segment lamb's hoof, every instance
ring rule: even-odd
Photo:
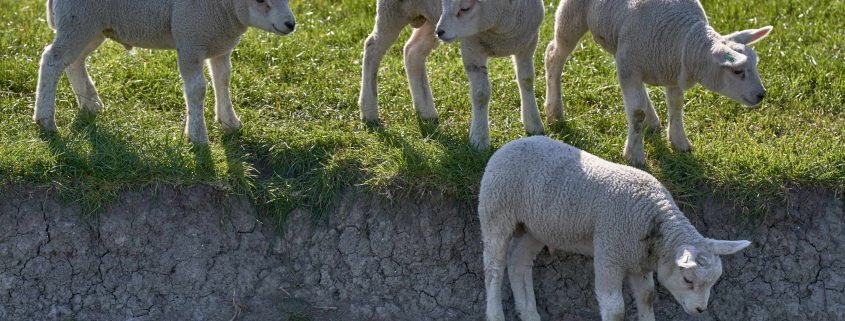
[[[238,120],[236,120],[232,122],[226,122],[220,121],[221,128],[224,134],[227,135],[231,135],[237,133],[242,127],[242,123]]]
[[[103,104],[102,102],[98,100],[93,100],[95,101],[88,100],[90,101],[81,102],[80,104],[81,110],[90,114],[96,115],[102,108],[103,110]]]
[[[639,167],[641,168],[645,166],[645,158],[644,151],[635,152],[625,149],[623,152],[623,158],[627,160],[631,166]]]
[[[383,123],[379,118],[375,118],[373,119],[362,119],[362,121],[367,128],[372,129],[380,128],[384,127]]]
[[[478,139],[470,138],[470,144],[475,151],[482,152],[488,151],[490,148],[490,142],[489,138],[485,139]]]
[[[677,152],[689,152],[692,150],[692,146],[690,140],[685,137],[682,139],[674,139],[671,137],[669,137],[669,141],[670,141],[673,149]]]
[[[35,122],[43,133],[54,133],[58,131],[58,129],[55,122],[55,119],[51,118],[34,118]]]

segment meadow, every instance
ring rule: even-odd
[[[385,58],[379,77],[381,128],[368,128],[360,122],[357,103],[363,42],[373,27],[375,0],[291,0],[299,24],[295,33],[283,38],[251,29],[233,53],[232,99],[245,127],[237,134],[225,136],[213,119],[213,95],[208,85],[206,117],[211,143],[207,148],[193,147],[183,135],[185,110],[175,51],[136,49],[130,54],[119,44],[108,41],[88,59],[89,70],[106,107],[96,118],[81,113],[66,78],[60,81],[57,105],[58,134],[43,135],[31,120],[40,54],[54,35],[45,22],[44,2],[0,0],[0,184],[48,186],[69,202],[76,202],[94,214],[122,190],[166,184],[171,185],[209,184],[250,198],[269,216],[281,221],[292,208],[308,208],[318,214],[330,207],[345,190],[358,189],[382,195],[388,199],[432,194],[472,202],[487,158],[497,147],[525,135],[519,116],[519,96],[510,59],[492,59],[489,71],[493,90],[490,109],[491,152],[475,152],[468,144],[470,109],[467,80],[460,61],[459,44],[441,45],[429,59],[428,70],[440,119],[438,126],[421,123],[415,114],[402,64],[402,45],[411,32],[409,27]],[[768,25],[775,26],[772,35],[754,46],[760,57],[759,69],[769,94],[761,107],[750,109],[698,87],[686,93],[686,127],[693,146],[693,153],[675,153],[662,133],[646,136],[647,170],[665,183],[681,202],[710,192],[726,194],[749,213],[761,213],[792,188],[812,187],[845,190],[845,6],[845,0],[800,1],[703,0],[712,26],[722,33]],[[627,128],[612,56],[600,50],[587,35],[566,65],[563,77],[565,122],[546,124],[547,135],[619,163]],[[546,1],[547,13],[535,62],[537,73],[536,94],[541,107],[545,93],[542,54],[552,34],[556,1]],[[648,88],[665,127],[666,108],[661,87]]]

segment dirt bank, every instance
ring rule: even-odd
[[[80,218],[77,206],[63,203],[45,189],[5,188],[0,196],[0,269],[0,320],[231,320],[286,320],[309,316],[315,320],[482,320],[484,303],[480,235],[473,207],[442,199],[419,201],[396,200],[389,202],[367,194],[347,193],[328,219],[314,223],[309,213],[296,210],[286,224],[284,236],[277,236],[271,225],[257,220],[250,202],[207,187],[176,188],[162,187],[126,192],[99,217]],[[714,288],[710,310],[700,320],[845,320],[845,219],[842,196],[826,190],[800,190],[789,195],[788,206],[775,209],[764,219],[742,219],[724,198],[707,198],[686,208],[688,216],[705,235],[718,238],[746,238],[754,241],[751,249],[724,260],[726,274]],[[592,291],[592,261],[584,256],[542,253],[536,261],[535,285],[541,315],[547,319],[566,320],[598,319],[598,307]],[[656,305],[659,319],[684,320],[689,319],[667,293],[660,289]],[[506,311],[513,319],[513,305],[506,287]],[[629,298],[627,319],[634,320],[634,309]]]

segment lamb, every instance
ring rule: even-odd
[[[709,89],[750,107],[760,105],[767,93],[757,73],[757,54],[749,46],[767,36],[773,30],[771,26],[737,32],[723,36],[710,27],[703,8],[697,0],[562,0],[556,13],[554,38],[548,46],[545,56],[547,87],[545,110],[547,121],[552,122],[563,118],[561,95],[561,75],[564,63],[585,32],[590,31],[595,41],[605,50],[615,55],[618,79],[624,99],[628,130],[623,156],[637,167],[645,164],[642,128],[660,130],[661,123],[648,98],[644,83],[664,86],[668,110],[668,137],[674,149],[684,152],[691,150],[691,144],[684,131],[683,119],[683,92],[698,83]]]
[[[57,32],[53,43],[45,48],[40,62],[34,120],[45,132],[57,131],[55,120],[55,104],[57,85],[62,71],[66,72],[81,109],[91,113],[97,113],[103,105],[85,67],[85,58],[108,37],[130,49],[134,46],[157,49],[176,49],[178,53],[178,67],[183,80],[187,112],[185,133],[193,144],[204,144],[209,142],[203,112],[203,102],[206,90],[206,81],[203,74],[203,61],[208,59],[215,93],[215,118],[226,132],[234,132],[242,126],[233,108],[229,94],[229,84],[231,68],[230,56],[233,49],[249,26],[284,36],[294,31],[295,19],[287,0],[214,0],[204,1],[170,0],[139,1],[125,0],[46,0],[48,26]]]
[[[425,69],[426,58],[438,45],[438,38],[445,42],[460,40],[463,65],[470,81],[472,108],[472,117],[469,142],[478,149],[487,149],[490,145],[488,117],[488,104],[491,94],[488,76],[487,61],[489,57],[513,56],[521,100],[521,115],[526,131],[530,134],[540,134],[544,132],[537,105],[533,86],[535,74],[532,58],[536,50],[540,25],[544,16],[542,0],[417,0],[413,1],[395,0],[378,0],[376,19],[374,29],[365,42],[362,73],[362,81],[359,103],[362,120],[369,124],[380,124],[377,102],[377,75],[380,64],[386,52],[397,39],[402,29],[409,24],[415,29],[404,47],[404,62],[415,109],[422,120],[436,123],[438,118]]]
[[[668,191],[652,176],[638,169],[609,162],[573,147],[545,137],[534,136],[508,143],[496,152],[489,161],[481,181],[478,208],[483,245],[483,260],[487,300],[486,313],[488,320],[504,320],[500,291],[505,260],[518,314],[522,320],[539,320],[533,291],[532,274],[533,259],[544,246],[594,256],[595,288],[603,320],[622,320],[625,312],[622,291],[623,283],[626,278],[633,292],[640,320],[655,320],[652,305],[654,293],[653,271],[657,271],[657,278],[690,315],[701,314],[707,307],[710,290],[722,273],[721,255],[733,254],[748,246],[749,241],[725,241],[705,238],[697,232],[677,206]]]

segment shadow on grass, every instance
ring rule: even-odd
[[[99,129],[95,121],[95,115],[85,112],[79,112],[78,116],[74,119],[70,127],[71,133],[87,142],[90,151],[81,139],[63,138],[59,133],[42,133],[41,138],[48,142],[48,148],[57,161],[53,169],[59,173],[58,177],[66,177],[67,181],[55,182],[59,189],[59,196],[64,199],[78,204],[84,214],[95,214],[106,204],[116,199],[118,191],[123,181],[136,175],[126,170],[144,167],[138,154],[128,147],[126,141],[121,138]]]
[[[399,196],[412,197],[435,193],[455,197],[459,200],[471,202],[477,197],[478,187],[487,161],[494,150],[478,151],[471,147],[467,135],[440,130],[435,122],[425,121],[420,121],[420,128],[424,138],[437,143],[444,149],[445,155],[434,161],[430,155],[425,155],[408,140],[413,139],[422,139],[418,137],[406,137],[384,128],[378,128],[371,131],[374,135],[386,145],[401,151],[402,165],[396,176],[401,179],[406,178],[413,178],[414,182],[404,182],[400,181],[390,184],[389,188],[400,187],[404,188]]]
[[[298,208],[305,208],[311,212],[315,220],[320,219],[337,205],[341,194],[351,186],[360,185],[363,175],[361,162],[351,157],[341,157],[349,142],[338,139],[321,137],[315,141],[297,144],[282,143],[271,145],[256,143],[235,134],[224,137],[223,143],[227,166],[227,173],[231,184],[237,193],[247,196],[255,205],[261,215],[275,219],[276,227],[279,232],[288,214]]]

